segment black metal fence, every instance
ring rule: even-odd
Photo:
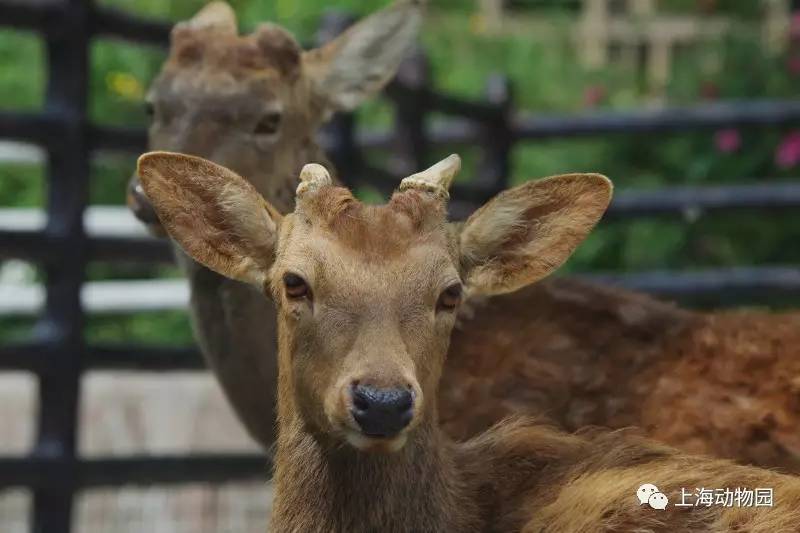
[[[235,455],[140,457],[85,459],[76,454],[76,435],[81,374],[88,369],[177,370],[202,368],[196,349],[88,344],[84,339],[84,317],[79,295],[88,261],[172,261],[165,243],[147,239],[93,238],[86,235],[81,218],[87,203],[90,158],[97,149],[140,153],[146,149],[145,131],[94,126],[87,119],[89,46],[94,36],[106,36],[159,45],[167,44],[168,27],[94,5],[91,0],[64,0],[58,3],[0,2],[0,24],[38,31],[46,42],[48,77],[45,109],[35,114],[0,112],[0,137],[35,143],[46,149],[48,174],[47,224],[43,232],[0,231],[0,258],[20,258],[41,264],[46,274],[46,307],[29,342],[0,346],[0,371],[21,370],[34,373],[39,379],[39,411],[35,445],[29,457],[0,457],[0,489],[17,485],[33,490],[32,531],[44,533],[70,532],[74,496],[85,487],[227,481],[262,477],[265,470],[265,457]],[[452,208],[454,216],[463,216],[508,184],[511,151],[516,143],[536,139],[607,135],[636,132],[653,134],[735,126],[772,126],[800,122],[800,101],[749,101],[692,108],[569,116],[531,116],[515,111],[511,85],[502,76],[488,79],[485,101],[471,102],[433,91],[424,54],[418,53],[407,61],[387,92],[396,114],[394,130],[382,132],[359,131],[353,116],[338,116],[325,132],[324,141],[341,175],[388,191],[396,187],[398,177],[425,166],[429,150],[442,145],[481,145],[483,156],[475,180],[454,186]],[[783,184],[730,187],[680,188],[650,192],[619,192],[609,213],[613,218],[681,214],[691,210],[710,211],[750,208],[795,209],[800,205],[800,185]],[[727,293],[736,297],[774,292],[800,294],[800,268],[787,268],[714,270],[695,273],[647,273],[624,277],[602,278],[669,296]],[[366,162],[364,150],[392,150],[388,169],[371,168]],[[328,17],[327,33],[339,31],[348,19]],[[432,125],[426,120],[433,112],[449,117]]]

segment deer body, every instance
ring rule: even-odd
[[[599,175],[565,175],[529,183],[498,195],[460,226],[445,222],[446,189],[459,166],[454,155],[422,173],[407,178],[386,206],[364,206],[345,189],[335,186],[324,167],[309,164],[302,170],[295,211],[283,217],[242,178],[206,160],[158,151],[141,157],[138,167],[142,182],[168,232],[194,259],[224,275],[252,285],[274,300],[278,310],[278,432],[272,529],[279,532],[462,531],[491,532],[590,532],[597,531],[720,532],[727,531],[792,532],[800,525],[800,479],[721,460],[687,455],[623,432],[585,431],[572,436],[527,419],[509,420],[464,443],[456,444],[440,431],[438,389],[464,284],[495,295],[539,280],[561,264],[600,218],[610,199],[610,182]],[[684,487],[772,487],[775,507],[675,507],[675,492]],[[642,483],[653,483],[674,501],[670,509],[642,508],[636,496]]]
[[[800,472],[800,336],[800,314],[741,311],[706,313],[692,312],[632,292],[574,280],[547,280],[516,292],[473,302],[456,327],[445,366],[440,394],[443,428],[457,441],[478,434],[504,418],[518,414],[545,415],[557,425],[570,431],[593,425],[618,428],[641,427],[648,436],[692,453],[702,453],[766,467],[781,467],[784,471]],[[471,406],[467,413],[459,407],[467,403]]]
[[[639,426],[652,436],[686,450],[800,472],[800,315],[793,313],[692,313],[628,291],[555,278],[508,294],[471,298],[462,309],[441,379],[442,429],[458,441],[476,435],[511,414],[544,415],[563,428],[576,430],[587,425],[618,427]],[[288,33],[268,24],[247,37],[237,36],[234,15],[224,4],[212,3],[191,21],[176,27],[169,61],[150,92],[155,117],[150,133],[150,148],[199,155],[226,166],[245,178],[281,213],[292,212],[298,172],[306,161],[328,163],[313,137],[317,126],[335,109],[350,109],[379,89],[394,72],[419,23],[419,4],[407,1],[370,17],[323,49],[303,53]],[[273,304],[248,284],[223,277],[179,253],[191,286],[193,323],[199,344],[232,404],[252,436],[268,450],[275,444],[277,317]],[[145,206],[144,196],[135,188],[131,199],[135,208]]]

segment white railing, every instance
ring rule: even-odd
[[[188,285],[184,279],[154,279],[148,280],[102,281],[89,282],[83,285],[81,297],[84,308],[88,314],[119,313],[139,311],[182,310],[187,308],[189,297]],[[45,289],[35,281],[35,269],[27,263],[15,260],[0,263],[0,315],[17,315],[28,316],[37,314],[44,308]],[[120,237],[142,237],[147,235],[144,228],[124,206],[90,206],[84,216],[84,223],[88,234],[93,236]],[[43,228],[46,220],[45,213],[39,209],[13,208],[0,208],[0,228],[8,230],[35,231]]]

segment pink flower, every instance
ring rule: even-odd
[[[741,137],[739,131],[736,129],[730,128],[717,131],[715,134],[714,139],[715,144],[718,151],[726,154],[738,151],[741,146]]]
[[[589,107],[595,107],[603,103],[607,97],[607,93],[605,87],[601,85],[591,85],[593,86],[586,87],[584,91],[583,100],[584,106]]]
[[[788,57],[786,66],[788,71],[794,76],[800,74],[800,56],[795,55]]]
[[[795,167],[800,161],[800,131],[794,130],[785,136],[778,147],[775,153],[775,163],[779,168],[784,169]]]
[[[792,39],[796,39],[800,38],[800,12],[794,12],[791,17],[790,28],[790,36]]]

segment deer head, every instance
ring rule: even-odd
[[[323,47],[305,52],[290,33],[275,24],[261,24],[251,35],[239,36],[234,11],[225,2],[211,2],[191,20],[176,25],[172,32],[169,57],[145,98],[151,119],[148,144],[151,148],[198,155],[228,167],[249,180],[281,210],[290,210],[297,172],[306,161],[326,161],[313,136],[318,127],[335,112],[352,110],[383,87],[392,77],[415,38],[421,22],[422,0],[400,0],[395,4],[365,19]],[[158,221],[134,175],[129,187],[128,204],[139,218],[150,225],[157,225]]]
[[[323,166],[308,164],[301,171],[294,212],[283,217],[259,195],[252,185],[228,169],[195,157],[157,152],[140,157],[139,170],[144,188],[169,234],[191,257],[218,273],[257,286],[277,303],[279,324],[279,420],[282,425],[296,419],[313,434],[334,444],[346,442],[359,450],[396,451],[422,426],[435,424],[437,387],[463,288],[490,294],[512,291],[542,278],[562,264],[598,221],[611,199],[610,180],[597,174],[570,174],[530,182],[502,193],[474,213],[462,226],[446,222],[447,187],[461,164],[454,155],[423,172],[405,179],[386,206],[362,205],[347,189],[335,186]]]

